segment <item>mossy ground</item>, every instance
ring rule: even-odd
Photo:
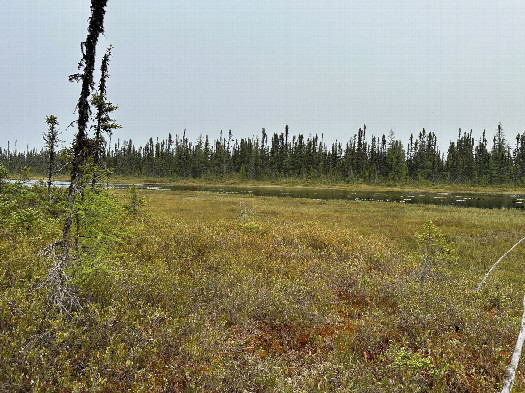
[[[145,205],[118,223],[120,236],[109,243],[104,263],[107,269],[75,282],[85,308],[64,316],[48,305],[46,288],[40,287],[51,262],[38,253],[59,235],[58,222],[32,219],[22,230],[14,217],[1,228],[0,244],[2,259],[0,314],[0,354],[6,360],[0,368],[0,391],[120,391],[315,392],[344,391],[367,392],[477,392],[498,391],[510,357],[519,327],[525,275],[522,265],[525,249],[519,245],[494,272],[481,292],[473,291],[489,267],[525,233],[523,212],[365,202],[272,198],[192,192],[151,191],[138,193]],[[426,249],[414,238],[430,220],[443,235],[443,241],[456,251],[452,259],[435,261],[422,285],[420,274]],[[515,390],[525,388],[525,378],[519,368]],[[116,200],[129,203],[128,192],[114,191]]]

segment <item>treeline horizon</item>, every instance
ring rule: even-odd
[[[211,140],[208,135],[190,143],[184,131],[183,136],[169,134],[167,139],[150,138],[144,146],[136,146],[132,140],[118,140],[112,146],[111,139],[106,141],[101,162],[113,175],[207,179],[277,180],[284,179],[322,180],[337,182],[392,183],[415,182],[482,185],[503,184],[525,185],[525,132],[517,134],[512,144],[506,139],[501,123],[493,136],[487,136],[485,130],[478,140],[473,139],[472,132],[463,132],[459,129],[456,141],[451,141],[446,153],[439,151],[437,135],[424,129],[416,135],[412,134],[405,146],[390,130],[389,135],[373,136],[367,141],[365,125],[345,143],[337,141],[327,145],[323,137],[290,133],[287,125],[282,133],[267,134],[264,128],[259,136],[248,138],[234,139],[230,130],[227,134],[220,133],[219,139]],[[8,142],[8,149],[0,148],[0,160],[11,173],[20,173],[25,170],[37,174],[47,174],[50,153],[44,148],[39,150],[27,148],[25,152],[11,151]],[[60,155],[63,167],[67,166],[68,148],[63,148]]]

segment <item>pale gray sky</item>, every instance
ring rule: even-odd
[[[403,0],[399,1],[357,0],[280,0],[178,0],[109,0],[105,22],[106,32],[98,47],[99,60],[109,43],[114,46],[107,97],[120,106],[115,118],[124,126],[114,136],[144,144],[149,136],[165,138],[169,132],[181,134],[185,127],[191,141],[204,133],[215,139],[221,130],[231,129],[235,138],[259,135],[262,126],[269,132],[281,132],[287,123],[292,133],[324,133],[325,139],[346,141],[366,122],[368,134],[380,135],[392,129],[405,144],[411,132],[417,133],[423,128],[437,133],[441,147],[456,137],[458,128],[473,129],[477,138],[485,127],[490,136],[501,121],[510,140],[525,128],[525,1],[521,0]],[[42,147],[45,115],[56,114],[63,129],[77,117],[73,112],[81,86],[67,81],[80,59],[80,42],[85,39],[90,0],[15,0],[2,3],[0,19],[0,148],[17,139],[17,148]],[[70,142],[74,130],[70,130],[61,137]]]

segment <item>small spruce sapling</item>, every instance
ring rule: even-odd
[[[419,248],[422,261],[421,269],[419,274],[420,290],[423,290],[426,279],[439,273],[446,273],[446,268],[457,261],[457,257],[451,244],[439,229],[435,225],[431,220],[424,225],[425,231],[422,233],[416,233],[415,235]]]
[[[48,200],[50,200],[51,187],[52,183],[52,178],[55,171],[57,155],[57,144],[59,143],[58,134],[58,125],[59,123],[57,117],[53,115],[46,116],[45,121],[48,127],[48,130],[46,134],[44,134],[43,138],[46,144],[46,148],[48,156],[48,179],[47,183],[48,195]]]
[[[128,208],[129,212],[134,215],[138,214],[138,207],[144,204],[144,199],[140,197],[139,198],[138,189],[137,187],[134,183],[129,189],[130,200],[130,204]]]
[[[29,166],[23,166],[20,173],[20,182],[24,183],[30,181],[31,169]]]

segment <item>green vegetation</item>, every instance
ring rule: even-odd
[[[52,189],[50,204],[45,183],[32,187],[3,183],[0,196],[0,294],[0,378],[2,391],[259,391],[263,392],[390,391],[483,392],[499,390],[519,326],[524,274],[521,266],[524,250],[518,246],[496,270],[480,293],[473,291],[487,270],[525,231],[521,212],[343,201],[316,201],[303,199],[247,197],[196,192],[87,191],[76,201],[74,214],[81,215],[83,226],[71,230],[78,243],[72,250],[73,263],[66,269],[69,287],[80,303],[68,313],[53,305],[52,288],[45,284],[53,264],[54,243],[61,235],[67,196],[66,190]],[[525,388],[525,377],[518,371],[516,390]]]

